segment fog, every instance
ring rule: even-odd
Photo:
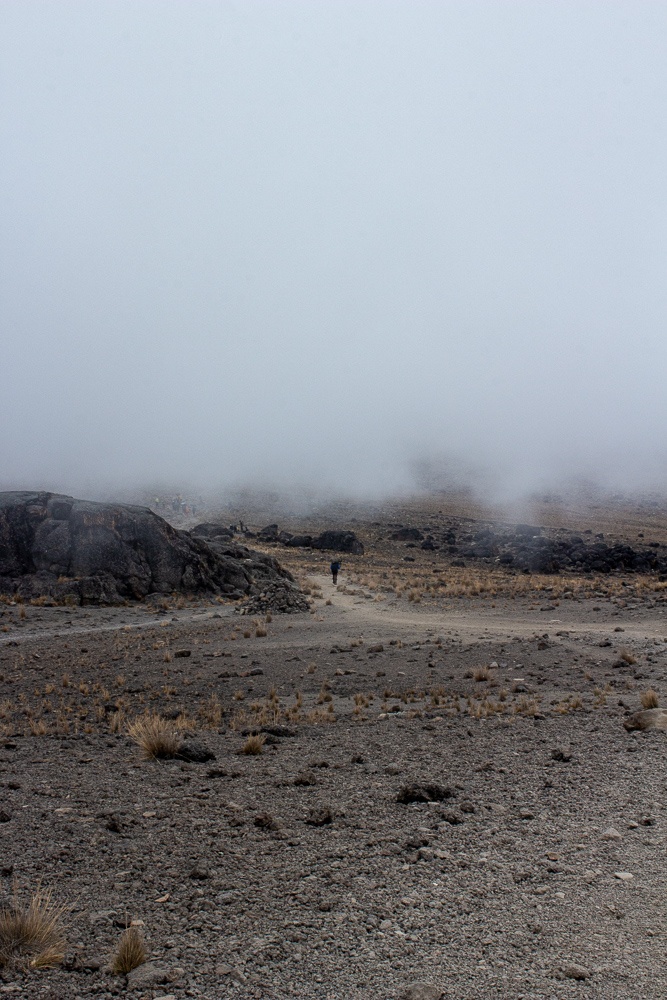
[[[231,489],[257,487],[364,498],[462,481],[498,498],[585,480],[628,492],[666,487],[667,221],[667,99],[667,5],[650,2],[317,2],[5,2],[0,7],[0,252],[1,390],[0,489],[45,488],[88,496],[136,487]]]

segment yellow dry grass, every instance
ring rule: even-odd
[[[111,965],[113,972],[117,974],[126,974],[146,962],[147,955],[142,932],[138,927],[131,926],[124,931],[119,940]]]
[[[39,888],[31,897],[27,905],[22,905],[16,895],[10,905],[0,910],[0,966],[22,966],[36,969],[56,966],[63,960],[65,943],[61,920],[68,908],[53,903],[51,891]]]
[[[181,738],[175,726],[167,720],[156,714],[146,714],[134,720],[128,727],[128,735],[140,748],[147,759],[166,759],[175,757],[177,753],[181,742]]]

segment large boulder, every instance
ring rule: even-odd
[[[0,590],[29,597],[48,596],[73,599],[80,603],[112,603],[129,599],[142,599],[150,594],[179,592],[224,594],[234,598],[260,593],[270,582],[292,589],[293,578],[275,559],[230,542],[223,536],[207,540],[176,529],[146,507],[85,501],[46,492],[0,492]]]
[[[330,530],[324,532],[312,540],[312,547],[316,549],[357,554],[364,554],[364,548],[363,544],[352,531],[334,530]]]

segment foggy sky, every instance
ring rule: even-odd
[[[292,485],[362,495],[407,488],[447,469],[505,494],[583,476],[626,489],[667,485],[667,280],[666,5],[652,2],[318,2],[144,2],[4,2],[0,6],[0,488],[51,488],[81,495],[123,484]]]

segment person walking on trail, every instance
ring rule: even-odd
[[[340,571],[341,565],[340,561],[333,561],[330,566],[331,571],[333,580],[333,584],[336,585],[339,571]]]

